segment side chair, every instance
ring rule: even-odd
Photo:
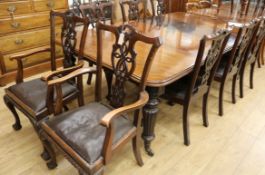
[[[104,173],[104,166],[110,161],[113,154],[126,143],[132,140],[133,151],[138,164],[142,167],[143,163],[139,148],[141,129],[141,116],[140,109],[148,102],[148,95],[145,89],[147,78],[156,52],[161,45],[159,37],[151,38],[138,33],[131,25],[124,25],[116,27],[98,23],[97,26],[97,64],[95,101],[81,107],[62,113],[62,109],[51,120],[45,121],[41,124],[42,131],[41,132],[42,137],[47,141],[46,146],[52,156],[52,162],[56,163],[56,156],[52,150],[52,144],[66,157],[79,172],[79,174],[99,175]],[[111,66],[114,76],[110,97],[108,102],[104,103],[101,98],[101,86],[103,67],[102,59],[104,48],[103,46],[105,42],[103,37],[106,32],[111,33],[114,37],[111,55],[109,55]],[[126,83],[137,68],[137,63],[139,59],[135,50],[135,45],[139,42],[144,43],[151,47],[146,56],[141,55],[141,59],[146,59],[139,85],[134,97],[137,98],[135,102],[126,104]],[[55,80],[49,83],[55,85],[61,84],[68,79],[87,73],[87,68],[83,68],[71,73],[68,77]],[[59,107],[55,109],[61,109],[62,105],[58,103]],[[129,118],[131,113],[133,117],[132,121]],[[124,37],[120,38],[122,33]],[[57,91],[63,91],[58,88]]]
[[[141,13],[140,6],[144,7],[143,8],[142,10],[143,14],[143,18],[145,21],[146,15],[146,1],[144,0],[120,0],[120,5],[122,14],[123,22],[134,21],[139,21],[141,17]],[[128,9],[128,11],[126,14],[126,9]]]
[[[18,67],[16,80],[16,84],[12,85],[5,89],[4,102],[15,118],[15,122],[13,125],[14,130],[19,130],[22,128],[19,117],[16,111],[16,109],[20,110],[30,121],[37,134],[39,134],[40,126],[40,122],[48,118],[46,117],[54,112],[53,102],[58,96],[62,96],[63,100],[62,101],[63,105],[67,110],[66,104],[73,100],[77,99],[80,106],[84,104],[83,95],[78,89],[79,84],[72,81],[68,81],[62,84],[62,90],[61,94],[56,93],[53,88],[48,85],[46,81],[52,80],[76,70],[82,67],[82,63],[75,66],[75,62],[82,58],[87,29],[89,23],[87,19],[82,19],[76,16],[70,11],[63,13],[51,11],[50,13],[51,19],[51,34],[50,47],[44,47],[40,49],[33,49],[29,52],[20,54],[11,58],[11,60],[16,60]],[[51,72],[43,78],[39,78],[23,82],[23,62],[27,57],[42,52],[51,52]],[[55,22],[56,18],[61,18],[63,22],[61,36],[61,44],[64,52],[63,65],[64,69],[56,69],[56,53],[55,49],[56,45]],[[76,33],[75,28],[77,23],[83,24],[82,34],[80,43],[76,43]],[[43,159],[47,160],[51,158],[44,147],[44,151],[41,155]],[[75,53],[75,46],[79,44],[80,51]]]
[[[242,62],[244,58],[247,49],[251,43],[252,42],[252,38],[256,24],[256,23],[257,22],[253,21],[247,24],[233,23],[229,23],[230,26],[234,28],[234,31],[236,31],[235,38],[231,35],[229,39],[233,40],[233,42],[232,49],[225,51],[221,58],[220,64],[219,65],[214,76],[214,80],[220,83],[219,96],[219,115],[222,116],[224,112],[223,105],[223,96],[225,84],[230,77],[232,77],[232,103],[236,104],[236,83],[240,76],[240,71],[242,66]]]
[[[244,80],[244,76],[245,70],[247,66],[250,66],[250,89],[253,89],[253,81],[254,71],[256,63],[258,60],[260,51],[262,48],[262,42],[265,38],[265,23],[264,25],[265,20],[264,17],[257,19],[257,24],[253,35],[253,39],[247,51],[246,52],[245,57],[242,64],[240,75],[240,97],[243,98]]]
[[[203,117],[203,124],[206,128],[208,125],[208,121],[207,108],[208,98],[213,78],[217,67],[219,63],[220,59],[230,35],[230,29],[223,29],[218,31],[212,35],[207,35],[203,37],[200,41],[199,48],[197,56],[194,67],[192,72],[186,76],[169,85],[165,89],[165,96],[168,100],[168,104],[173,106],[175,103],[179,104],[183,106],[183,124],[184,144],[188,146],[190,144],[189,123],[188,112],[191,100],[192,97],[199,94],[203,94],[203,107],[202,111]],[[208,53],[204,53],[207,46],[210,46]],[[206,55],[206,57],[203,56]]]

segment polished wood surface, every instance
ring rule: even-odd
[[[130,24],[135,26],[139,32],[143,33],[149,36],[160,36],[163,42],[163,43],[157,53],[147,81],[148,86],[160,87],[168,84],[178,79],[191,72],[195,62],[199,46],[200,39],[206,34],[211,34],[221,28],[227,26],[224,22],[212,19],[206,19],[196,15],[188,14],[180,12],[165,15],[165,17],[161,20],[161,24],[158,26],[159,21],[158,18],[148,19],[145,23],[141,22],[135,22]],[[89,30],[87,36],[84,54],[85,56],[90,58],[95,62],[96,56],[96,35],[95,30]],[[135,50],[138,54],[137,60],[138,58],[140,60],[132,77],[132,79],[139,82],[145,59],[141,59],[141,55],[145,55],[148,49],[146,47],[143,43],[137,43]],[[105,39],[103,45],[104,50],[103,57],[103,65],[107,67],[111,65],[109,58],[112,47],[111,43],[113,42],[114,36],[109,33],[105,33],[103,36]]]

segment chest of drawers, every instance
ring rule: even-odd
[[[50,27],[49,16],[50,10],[64,10],[68,9],[68,0],[1,0],[0,3],[0,86],[4,86],[6,84],[15,80],[16,72],[16,62],[10,60],[10,57],[19,53],[24,52],[30,49],[41,47],[49,44],[50,40]],[[25,64],[25,76],[29,76],[38,73],[42,72],[50,68],[50,55],[46,53],[42,53],[37,55],[30,59],[25,59],[24,66]],[[56,51],[59,57],[62,54],[61,48],[58,47]],[[58,35],[60,30],[58,26]]]

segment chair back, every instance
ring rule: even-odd
[[[120,5],[122,14],[123,22],[136,20],[138,21],[140,19],[141,15],[140,7],[142,4],[143,10],[144,20],[146,17],[146,1],[144,0],[120,0]],[[128,13],[126,13],[126,9],[128,9]]]
[[[128,25],[122,25],[117,27],[98,23],[97,28],[97,76],[96,89],[100,92],[96,92],[97,101],[101,100],[101,93],[102,65],[102,55],[104,50],[102,36],[103,32],[107,32],[114,36],[111,55],[109,57],[111,64],[111,69],[113,72],[114,79],[113,79],[111,91],[110,96],[110,105],[116,108],[123,106],[126,95],[125,84],[129,80],[139,64],[141,58],[143,61],[143,68],[141,74],[139,86],[139,93],[145,90],[146,83],[149,72],[152,65],[153,60],[157,51],[161,44],[159,37],[149,37],[139,33],[132,26]],[[141,53],[138,57],[135,51],[136,43],[138,44],[138,42],[146,46],[150,46],[150,50],[147,50],[146,55]]]
[[[253,35],[255,31],[255,26],[256,28],[257,22],[255,21],[251,21],[250,23],[243,25],[241,24],[229,23],[230,26],[238,30],[235,41],[233,46],[227,63],[225,67],[224,74],[225,75],[227,75],[227,73],[230,73],[234,75],[237,74],[239,74],[240,68],[241,70],[242,63],[246,54],[247,49],[250,45],[253,39]]]
[[[227,42],[230,35],[230,30],[228,29],[221,29],[214,34],[212,35],[205,35],[200,41],[199,49],[198,52],[193,71],[191,81],[191,83],[187,90],[186,99],[190,99],[195,87],[199,90],[204,88],[205,87],[210,87],[212,81],[216,70],[225,47]],[[205,48],[207,47],[207,43],[209,43],[210,41],[210,48],[208,52],[205,57]]]
[[[60,38],[64,56],[63,63],[63,67],[66,68],[70,67],[75,65],[76,61],[81,60],[83,57],[84,46],[88,28],[89,22],[90,21],[86,18],[81,18],[75,15],[73,11],[68,10],[65,13],[52,11],[50,13],[51,19],[50,17],[51,27],[51,41],[50,39],[51,45],[51,67],[53,71],[56,70],[56,35],[57,35],[55,30],[56,26],[56,22],[57,18],[58,18],[62,19],[63,23],[62,22],[61,34]],[[81,36],[80,43],[76,43],[78,35],[77,37],[76,27],[78,26],[82,27],[82,31]],[[75,50],[77,46],[79,49],[78,53]],[[79,25],[82,24],[82,26]]]
[[[249,52],[246,58],[247,60],[250,64],[255,62],[258,57],[258,53],[259,54],[262,42],[265,38],[265,18],[263,17],[262,17],[259,22],[260,23],[256,25],[256,31],[254,31],[253,40],[253,42],[251,42],[251,45],[248,51],[250,51]]]
[[[164,0],[150,0],[152,11],[152,15],[155,16],[159,16],[166,13],[166,6]]]
[[[112,9],[113,3],[111,2],[91,2],[89,3],[85,3],[80,5],[80,7],[79,7],[83,17],[88,17],[91,23],[94,23],[98,21],[98,20],[102,21],[111,20],[112,22]]]

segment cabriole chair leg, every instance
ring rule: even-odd
[[[17,131],[21,129],[22,127],[20,121],[20,119],[18,115],[14,106],[10,100],[8,96],[5,95],[4,97],[4,101],[9,110],[11,111],[15,119],[15,123],[12,125],[13,129]]]

